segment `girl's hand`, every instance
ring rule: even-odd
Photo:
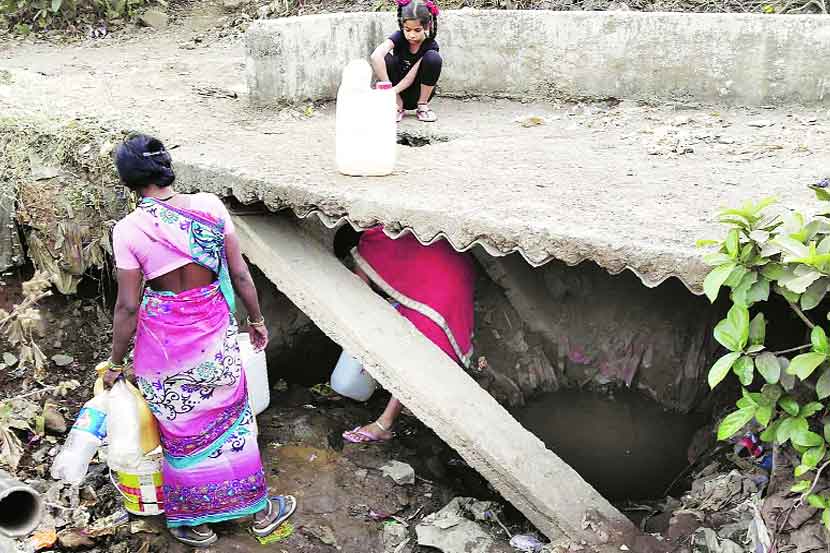
[[[262,325],[260,326],[248,326],[248,330],[250,341],[256,352],[264,350],[268,343],[269,338],[266,326]]]

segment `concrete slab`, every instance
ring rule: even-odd
[[[806,185],[823,178],[830,163],[830,118],[827,111],[796,107],[774,110],[669,104],[653,106],[627,102],[617,105],[519,103],[503,100],[437,101],[434,106],[441,120],[431,127],[406,118],[400,131],[448,140],[420,148],[400,147],[396,173],[381,179],[342,178],[334,170],[334,106],[316,104],[310,118],[293,111],[274,111],[251,108],[243,98],[233,100],[214,91],[229,90],[244,95],[244,55],[241,47],[220,44],[197,50],[179,50],[173,37],[154,40],[51,48],[43,45],[13,47],[0,51],[0,65],[11,77],[0,82],[0,113],[6,116],[82,117],[93,123],[154,133],[171,146],[180,185],[263,203],[275,210],[290,208],[303,217],[316,213],[330,226],[345,218],[360,228],[383,222],[392,233],[411,231],[424,243],[445,236],[459,250],[480,244],[496,256],[518,251],[535,266],[556,258],[573,265],[589,259],[614,274],[629,268],[649,287],[676,276],[698,293],[706,270],[694,245],[696,239],[720,236],[722,230],[713,219],[719,208],[774,194],[788,207],[809,208],[815,203]],[[540,124],[520,123],[535,114]]]
[[[635,531],[630,522],[585,482],[579,475],[519,424],[514,418],[472,379],[342,264],[318,242],[302,234],[296,225],[277,215],[234,218],[245,255],[329,336],[362,362],[371,374],[487,479],[508,500],[552,540],[565,536],[595,545],[612,544],[618,546],[633,543]]]
[[[539,97],[611,97],[656,100],[683,99],[744,105],[797,102],[826,105],[830,100],[827,76],[830,72],[830,62],[821,56],[803,56],[804,52],[824,50],[830,46],[830,21],[822,16],[781,16],[758,14],[700,14],[676,13],[460,10],[441,13],[438,38],[445,61],[439,88],[443,94],[466,97],[474,93],[518,98]],[[248,82],[253,101],[260,103],[335,98],[342,66],[352,58],[365,58],[380,41],[398,27],[392,13],[357,13],[307,16],[254,22],[247,35]]]

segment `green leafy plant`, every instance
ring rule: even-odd
[[[82,24],[94,25],[103,20],[129,19],[135,16],[138,10],[147,4],[149,0],[0,0],[0,24],[18,34],[26,35],[37,30],[46,30],[59,28],[78,27]]]
[[[830,463],[830,418],[825,401],[830,397],[830,341],[825,330],[830,314],[820,306],[830,290],[830,210],[808,217],[800,213],[768,214],[775,199],[766,199],[758,203],[748,202],[738,209],[723,209],[718,219],[729,227],[724,239],[699,241],[698,246],[713,248],[703,259],[713,268],[704,280],[704,293],[714,303],[722,289],[728,289],[731,306],[726,316],[714,328],[714,337],[728,351],[714,363],[708,374],[708,385],[714,389],[731,373],[739,380],[742,394],[736,404],[737,409],[722,420],[718,429],[718,440],[729,439],[754,420],[763,430],[760,436],[762,441],[794,449],[802,460],[794,472],[797,481],[791,492],[800,494],[795,505],[808,504],[822,511],[822,522],[830,530],[830,495],[813,493],[822,473]],[[805,326],[805,343],[778,351],[767,349],[767,320],[758,307],[769,300],[771,294],[781,296]],[[830,201],[829,180],[811,186],[820,201]]]

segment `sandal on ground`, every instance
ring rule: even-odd
[[[273,533],[279,526],[293,514],[297,505],[296,497],[289,495],[282,495],[269,498],[266,517],[262,520],[258,522],[254,521],[251,529],[255,536],[262,537],[266,537]],[[278,510],[274,509],[278,506]]]
[[[216,542],[219,538],[214,531],[205,525],[195,526],[197,527],[186,526],[171,528],[170,531],[174,538],[187,545],[193,547],[206,547]]]
[[[376,434],[363,430],[359,426],[352,430],[344,432],[342,435],[345,441],[355,444],[375,444],[387,442],[393,438],[385,438],[378,434]],[[383,432],[388,432],[388,429],[379,423],[376,420],[373,424],[379,428]]]
[[[399,123],[403,120],[405,114],[405,110],[401,109],[398,109],[397,112],[397,116],[396,120],[398,124]]]
[[[416,115],[419,121],[424,122],[435,122],[437,119],[437,117],[433,110],[430,109],[428,104],[419,104],[416,111]]]

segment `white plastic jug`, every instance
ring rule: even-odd
[[[341,84],[338,91],[336,111],[336,163],[339,173],[351,176],[381,176],[390,174],[395,166],[397,147],[396,99],[394,91],[390,88],[373,90],[370,86],[372,68],[366,60],[355,60],[345,65]]]
[[[267,408],[270,403],[270,390],[265,351],[255,352],[250,340],[250,336],[246,331],[237,335],[242,366],[245,373],[250,406],[256,416]]]
[[[376,382],[368,372],[363,369],[362,364],[343,350],[332,374],[330,385],[333,390],[341,395],[361,402],[366,401],[371,397],[377,386]]]

